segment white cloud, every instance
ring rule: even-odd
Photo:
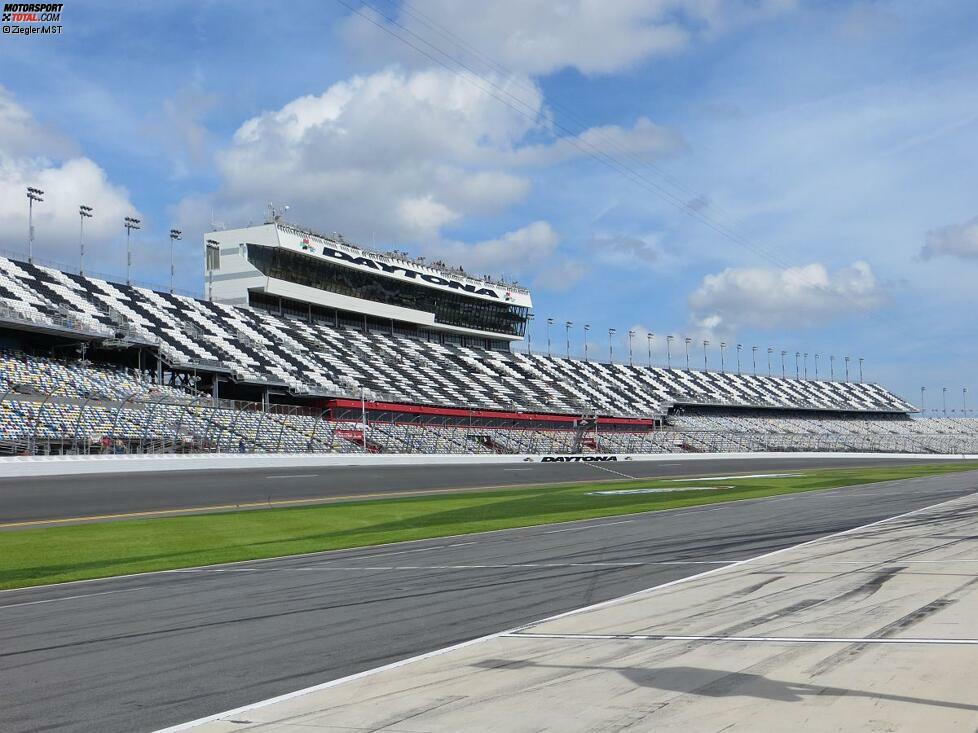
[[[468,243],[452,240],[432,240],[421,245],[423,253],[430,258],[439,258],[451,264],[460,264],[469,272],[475,274],[505,274],[511,277],[525,277],[534,273],[543,265],[551,260],[557,251],[561,239],[548,222],[536,221],[524,227],[504,234],[497,238],[474,243]]]
[[[35,255],[42,259],[76,262],[79,230],[78,205],[85,204],[95,208],[95,217],[86,222],[86,238],[95,257],[99,257],[99,242],[119,233],[123,216],[135,213],[126,190],[110,183],[104,170],[88,158],[70,154],[74,147],[65,137],[42,126],[4,90],[0,87],[0,237],[8,246],[23,251],[27,249],[27,203],[25,190],[28,185],[44,190],[44,201],[36,204],[34,209]],[[65,159],[56,159],[61,154],[68,155]]]
[[[74,147],[68,139],[54,130],[42,125],[23,107],[16,102],[11,93],[0,84],[0,150],[4,155],[12,157],[22,157],[40,155],[51,157],[60,157],[74,152]]]
[[[961,224],[949,225],[931,230],[927,232],[925,244],[920,253],[921,259],[929,259],[940,256],[950,256],[967,259],[978,258],[978,216]]]
[[[561,238],[547,221],[537,221],[518,229],[504,234],[496,238],[473,243],[444,239],[429,240],[421,243],[420,249],[428,259],[438,259],[452,265],[459,264],[468,272],[475,275],[503,275],[512,280],[532,282],[533,286],[553,291],[566,291],[575,286],[588,271],[585,263],[562,255],[559,249]]]
[[[608,74],[626,69],[651,56],[676,52],[688,46],[694,39],[709,37],[731,26],[754,21],[794,5],[787,0],[620,0],[611,3],[594,0],[500,0],[484,3],[461,3],[450,0],[415,0],[408,6],[402,6],[391,24],[375,11],[364,9],[350,17],[344,31],[349,48],[371,59],[383,58],[409,64],[430,61],[393,37],[393,33],[435,57],[455,59],[478,69],[492,66],[487,57],[505,68],[534,75],[544,74],[572,67],[586,74]]]
[[[472,216],[494,215],[525,198],[532,187],[523,170],[528,166],[548,165],[586,154],[577,145],[617,147],[649,159],[680,147],[678,136],[642,117],[630,128],[614,126],[586,130],[574,141],[553,137],[541,90],[526,77],[496,77],[493,83],[520,96],[526,115],[501,103],[480,79],[439,70],[407,71],[394,67],[334,84],[319,95],[309,95],[245,121],[234,134],[231,144],[216,156],[223,185],[213,196],[183,201],[176,209],[185,228],[207,223],[200,217],[212,209],[225,222],[240,223],[258,218],[269,200],[290,204],[292,219],[329,231],[341,231],[355,239],[397,244],[440,240],[442,229]]]
[[[857,261],[851,265],[831,273],[820,263],[782,269],[744,268],[728,268],[717,274],[707,275],[688,299],[694,326],[708,333],[728,335],[744,327],[771,329],[782,327],[794,328],[818,325],[840,317],[870,311],[883,304],[886,297],[867,262]]]
[[[516,151],[513,161],[520,164],[547,165],[589,155],[606,155],[647,162],[678,151],[685,147],[685,142],[677,132],[655,124],[645,117],[640,117],[630,129],[616,125],[592,127],[575,136],[562,137],[549,144],[526,146]]]

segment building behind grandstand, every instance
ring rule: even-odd
[[[536,355],[523,343],[533,300],[520,285],[394,252],[377,252],[273,218],[259,226],[210,232],[205,237],[205,300],[133,286],[0,257],[0,448],[7,453],[119,451],[329,451],[491,453],[617,453],[799,450],[978,453],[975,421],[910,420],[915,407],[880,385],[862,382],[667,368]]]

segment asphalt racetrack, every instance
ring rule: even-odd
[[[24,523],[153,512],[171,512],[175,510],[227,510],[236,508],[260,508],[276,502],[325,501],[347,498],[368,498],[388,494],[417,493],[573,481],[625,479],[621,474],[636,478],[726,474],[838,467],[847,467],[920,463],[920,459],[866,458],[784,458],[712,459],[602,463],[535,463],[369,467],[347,466],[325,468],[217,470],[15,478],[0,478],[0,528],[19,528]]]
[[[754,556],[978,491],[978,471],[674,510],[278,559],[3,592],[0,596],[0,729],[7,733],[44,730],[125,733],[154,730],[299,689]],[[784,463],[757,465],[738,461],[738,471],[789,467]],[[559,466],[567,479],[594,468]],[[183,474],[170,487],[180,494],[189,482]],[[534,480],[554,480],[556,473],[529,476]],[[715,471],[730,471],[730,465],[709,465]]]

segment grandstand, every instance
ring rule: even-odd
[[[524,336],[531,295],[516,284],[469,276],[457,268],[410,259],[402,253],[370,253],[334,235],[327,237],[274,220],[262,226],[207,234],[206,276],[211,299],[205,300],[111,282],[0,257],[0,443],[4,452],[358,451],[412,453],[618,453],[782,450],[976,452],[977,421],[910,419],[915,407],[879,385],[662,368],[536,355],[509,348]]]

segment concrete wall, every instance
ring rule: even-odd
[[[531,455],[440,455],[288,454],[130,455],[0,457],[0,477],[95,474],[159,471],[294,468],[342,466],[378,466],[460,464],[518,464],[528,462],[600,462],[605,464],[635,462],[697,462],[722,459],[805,458],[864,459],[896,458],[928,462],[978,459],[976,455],[917,455],[913,454],[776,452],[769,453],[656,454],[553,456]]]

